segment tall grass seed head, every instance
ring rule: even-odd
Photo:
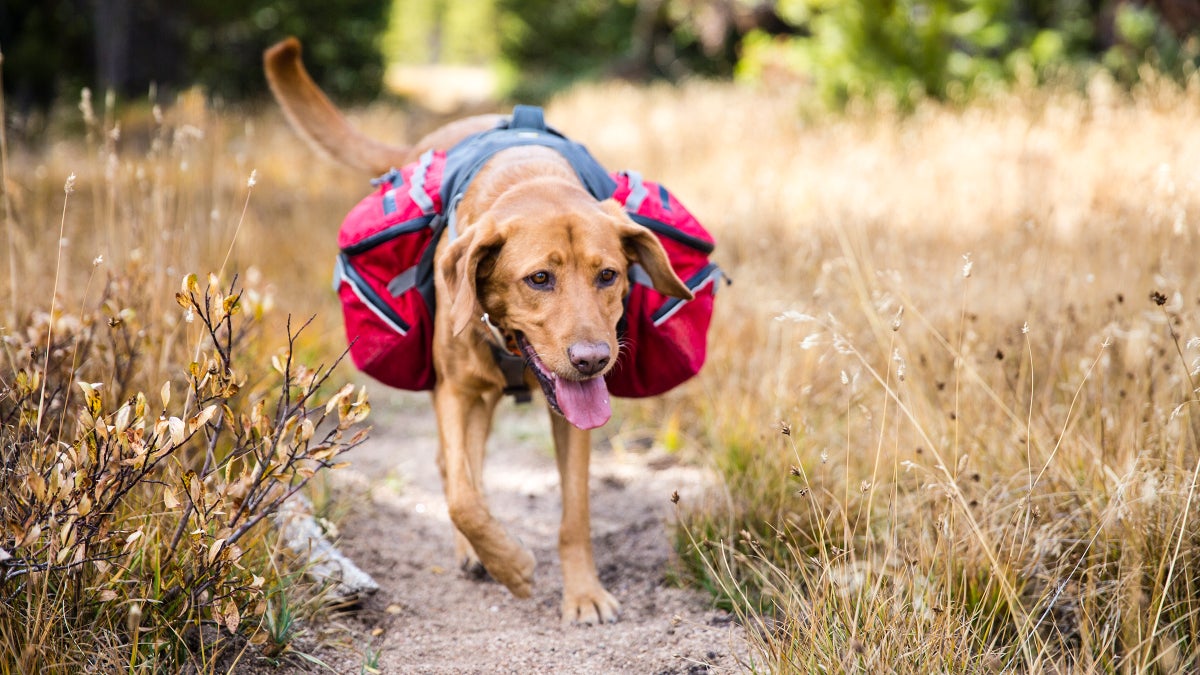
[[[89,87],[85,87],[81,89],[79,108],[83,116],[85,123],[90,126],[96,122],[92,100],[92,93]]]
[[[906,363],[898,349],[894,349],[892,360],[896,363],[896,374],[899,381],[904,382],[906,375]]]

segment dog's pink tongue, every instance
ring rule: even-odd
[[[578,428],[586,430],[600,427],[611,418],[610,398],[604,377],[596,377],[582,381],[573,381],[556,377],[555,392],[557,403],[567,421]]]

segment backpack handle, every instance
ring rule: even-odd
[[[546,131],[547,129],[544,119],[543,110],[541,107],[525,105],[515,105],[513,111],[512,118],[509,124],[508,128],[513,129],[527,129],[541,131]]]

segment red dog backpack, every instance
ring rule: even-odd
[[[334,287],[340,297],[351,358],[360,370],[387,385],[413,391],[432,389],[435,382],[432,355],[434,297],[432,256],[436,247],[437,217],[442,212],[439,191],[445,154],[431,151],[422,156],[419,163],[389,172],[373,182],[378,188],[354,207],[346,217],[337,236],[340,253],[335,264]]]
[[[614,175],[618,186],[612,197],[622,203],[632,219],[655,233],[666,251],[674,271],[695,296],[691,301],[666,296],[655,290],[647,274],[636,264],[631,270],[631,290],[626,300],[625,313],[619,325],[621,342],[627,345],[606,377],[610,393],[623,397],[647,397],[668,391],[698,373],[706,358],[706,340],[721,270],[708,259],[714,248],[713,238],[676,198],[661,185],[643,180],[637,172],[622,172]]]
[[[443,178],[459,169],[447,169],[447,153],[431,151],[423,155],[418,163],[390,172],[372,182],[378,187],[349,212],[340,229],[334,285],[342,304],[351,357],[358,368],[386,385],[414,391],[431,389],[435,383],[432,359],[433,316],[435,309],[432,256],[448,219],[442,205],[453,202],[453,195],[447,197]],[[646,397],[666,392],[696,374],[705,361],[707,336],[720,269],[708,260],[714,245],[712,237],[672,194],[660,185],[642,179],[636,172],[597,175],[591,166],[580,169],[579,164],[595,161],[574,143],[566,155],[597,199],[610,196],[624,205],[631,218],[654,232],[667,252],[674,270],[696,297],[689,302],[655,292],[646,273],[636,264],[630,270],[630,290],[618,331],[623,346],[616,364],[606,377],[610,394],[623,397]],[[457,157],[454,165],[476,170],[487,158]],[[462,180],[452,179],[457,195],[466,189]]]

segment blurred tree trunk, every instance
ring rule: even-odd
[[[654,57],[655,33],[663,0],[639,0],[631,32],[631,50],[630,61],[632,62],[631,75],[635,75],[639,78],[645,78],[651,70]]]
[[[443,62],[443,49],[446,13],[447,13],[446,0],[433,0],[432,5],[432,20],[428,43],[430,56],[430,63],[439,64]]]
[[[1195,35],[1200,27],[1200,4],[1194,0],[1147,0],[1146,4],[1154,8],[1162,17],[1167,26],[1182,40],[1191,35]]]
[[[92,0],[91,4],[95,34],[94,50],[95,54],[95,71],[96,81],[102,92],[113,91],[123,92],[130,81],[130,51],[131,0]]]

